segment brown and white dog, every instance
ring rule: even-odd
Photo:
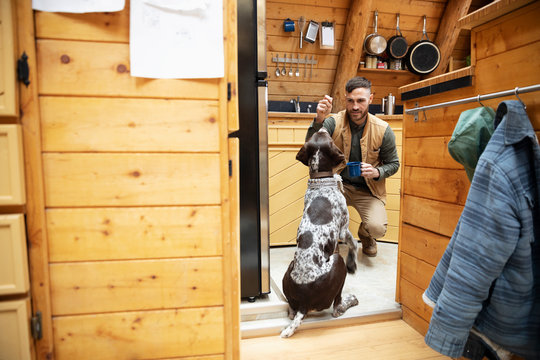
[[[348,229],[349,217],[346,201],[343,195],[340,176],[332,174],[332,169],[344,160],[344,155],[334,143],[326,130],[322,128],[307,141],[295,157],[310,168],[310,178],[304,200],[304,213],[297,232],[297,248],[293,259],[283,278],[283,291],[289,303],[289,318],[294,321],[281,332],[281,337],[289,337],[293,335],[305,316],[310,311],[321,311],[328,308],[333,304],[333,317],[339,317],[349,308],[359,303],[353,294],[342,296],[342,291],[347,272],[354,273],[356,269],[357,243]],[[339,253],[338,248],[339,240],[343,240],[348,245],[347,266]]]

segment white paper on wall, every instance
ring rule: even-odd
[[[224,76],[223,19],[223,7],[222,0],[130,0],[130,72],[132,76],[150,78],[219,78]]]
[[[32,9],[49,12],[85,13],[90,12],[114,12],[123,10],[125,5],[125,0],[32,0]]]

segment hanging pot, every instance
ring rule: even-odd
[[[420,75],[428,74],[435,70],[439,65],[441,56],[440,51],[436,44],[430,41],[426,32],[426,16],[424,16],[423,34],[421,40],[414,43],[409,47],[406,57],[406,63],[408,70],[415,74]],[[426,40],[423,40],[424,36]]]
[[[372,55],[380,55],[385,51],[387,43],[385,38],[377,33],[378,11],[375,11],[375,21],[374,26],[375,32],[367,36],[364,42],[364,48],[367,54]]]
[[[400,16],[398,12],[397,17],[396,34],[388,40],[386,49],[386,53],[389,58],[396,59],[400,59],[406,56],[408,47],[408,44],[406,40],[403,36],[399,27],[399,20]]]

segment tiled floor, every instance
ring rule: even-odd
[[[362,254],[360,244],[357,262],[358,267],[355,274],[348,274],[344,285],[343,294],[352,293],[359,299],[359,305],[348,310],[351,314],[357,314],[388,309],[394,309],[400,305],[395,302],[396,277],[397,271],[397,244],[378,242],[378,253],[376,257],[369,257]],[[279,290],[277,295],[282,296],[281,286],[283,275],[288,267],[294,255],[295,247],[283,247],[279,248],[272,248],[270,255],[270,267],[271,277],[276,284]],[[340,245],[340,252],[345,258],[346,252],[346,245]],[[326,311],[330,313],[332,309]]]
[[[348,274],[344,285],[343,294],[352,293],[359,299],[359,305],[351,308],[341,317],[336,319],[331,316],[332,308],[328,309],[322,312],[307,314],[303,328],[325,326],[323,323],[334,323],[338,321],[346,321],[350,323],[356,323],[374,321],[382,321],[394,318],[400,318],[401,313],[399,304],[395,302],[395,295],[397,268],[397,244],[378,242],[378,254],[375,258],[362,255],[360,245],[357,261],[358,268],[355,274]],[[287,304],[281,290],[282,278],[294,255],[295,247],[279,247],[270,249],[270,269],[272,292],[268,295],[261,297],[254,304],[243,300],[241,305],[243,337],[258,336],[265,333],[275,333],[289,322],[287,315]],[[346,245],[340,245],[341,255],[346,255]]]

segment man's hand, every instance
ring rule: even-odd
[[[317,113],[316,122],[321,123],[323,122],[326,117],[330,114],[332,107],[333,98],[328,95],[324,95],[326,96],[321,100],[319,102],[316,109]]]
[[[361,176],[362,176],[366,178],[379,178],[380,174],[378,169],[373,167],[372,165],[368,163],[362,162],[361,165]]]

